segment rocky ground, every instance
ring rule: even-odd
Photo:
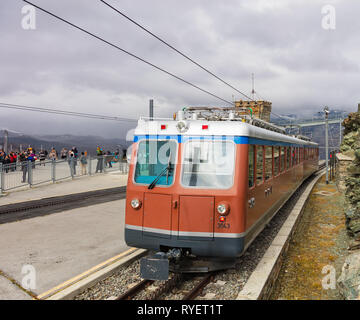
[[[342,269],[341,275],[338,281],[339,286],[343,296],[347,299],[360,299],[360,103],[358,112],[352,113],[344,120],[343,124],[345,128],[344,133],[344,139],[341,148],[341,152],[353,157],[354,159],[348,167],[345,182],[346,187],[345,196],[346,201],[345,208],[346,228],[351,239],[349,249],[350,247],[351,253],[347,257]]]
[[[360,112],[353,113],[350,113],[349,117],[343,121],[344,129],[344,138],[340,150],[344,154],[355,158],[354,160],[348,168],[345,180],[346,190],[345,194],[346,198],[346,205],[345,209],[346,221],[346,225],[349,232],[353,237],[360,237]]]

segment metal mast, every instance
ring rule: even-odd
[[[324,109],[325,117],[325,147],[326,159],[325,157],[326,163],[326,184],[330,183],[329,182],[328,177],[328,155],[329,157],[328,150],[328,121],[329,109],[326,105]]]

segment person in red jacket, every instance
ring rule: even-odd
[[[11,171],[15,171],[16,169],[16,165],[17,157],[15,153],[14,152],[10,152],[10,163]]]

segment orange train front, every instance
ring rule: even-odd
[[[230,264],[219,262],[232,261],[241,255],[283,204],[304,180],[318,169],[318,145],[305,138],[286,135],[283,129],[261,120],[253,118],[249,115],[240,114],[236,108],[187,108],[177,114],[176,120],[140,119],[135,132],[127,188],[125,230],[125,241],[130,246],[149,249],[158,253],[141,261],[142,278],[159,279],[167,278],[169,260],[175,262],[175,271],[205,271],[224,268]],[[180,261],[187,257],[212,261],[211,267],[186,268],[186,263],[181,267]]]

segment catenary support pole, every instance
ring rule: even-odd
[[[150,99],[149,104],[149,113],[150,121],[154,120],[153,119],[154,115],[153,111],[154,113],[153,99]]]
[[[339,152],[340,150],[340,149],[342,141],[342,119],[340,119],[339,124]]]
[[[329,158],[328,149],[328,118],[329,110],[327,106],[324,108],[325,118],[325,151],[326,169],[326,184],[330,183],[329,182],[328,169],[328,156]]]

